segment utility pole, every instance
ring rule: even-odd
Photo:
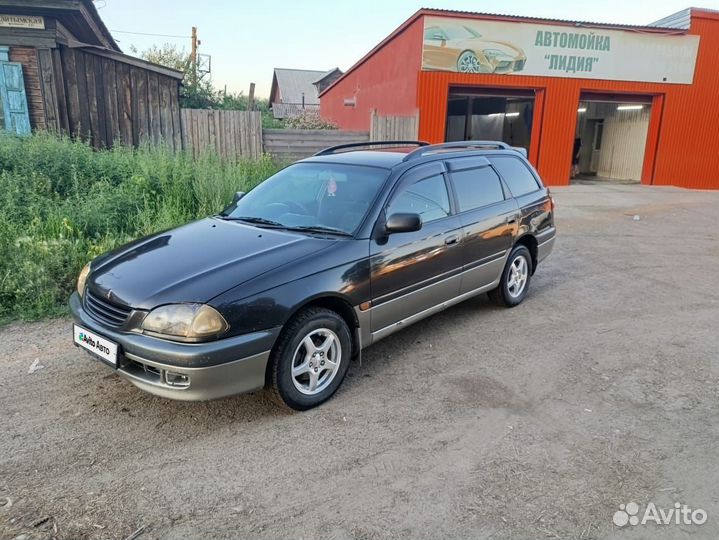
[[[197,39],[197,27],[193,26],[192,28],[191,37],[192,40],[191,45],[191,55],[192,77],[192,81],[196,86],[197,80],[197,49],[201,42],[201,41]]]
[[[250,85],[248,100],[248,110],[250,111],[254,110],[254,104],[255,84],[253,81]]]

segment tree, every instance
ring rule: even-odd
[[[183,84],[180,95],[180,107],[185,108],[216,108],[218,97],[207,74],[199,73],[194,77],[192,72],[193,68],[191,56],[186,50],[168,42],[160,46],[155,45],[138,54],[144,60],[183,72]],[[133,54],[137,54],[138,50],[134,46],[130,49]]]
[[[243,92],[229,93],[215,89],[207,73],[198,73],[194,77],[192,72],[193,68],[190,53],[174,44],[166,43],[161,46],[155,45],[141,52],[134,46],[129,47],[132,53],[138,55],[144,60],[183,72],[183,84],[180,95],[180,107],[185,108],[217,109],[236,110],[247,110],[249,105],[249,99]],[[279,120],[275,119],[269,109],[269,100],[265,98],[255,98],[253,109],[261,112],[263,127],[282,127],[283,123]]]

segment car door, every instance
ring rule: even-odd
[[[467,293],[493,285],[501,275],[508,252],[511,248],[518,226],[519,209],[516,201],[512,198],[497,173],[485,157],[449,159],[447,166],[451,183],[456,199],[456,205],[459,219],[463,229],[462,251],[463,259],[463,272],[461,277],[460,294]]]
[[[403,175],[385,207],[383,216],[370,243],[370,260],[372,305],[370,325],[373,333],[386,331],[388,327],[442,303],[458,295],[460,275],[463,262],[459,247],[461,231],[459,220],[454,213],[442,162],[436,162],[415,167]],[[418,213],[422,219],[422,227],[419,231],[385,234],[383,228],[384,220],[394,213]]]

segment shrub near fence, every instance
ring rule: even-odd
[[[136,238],[218,212],[231,201],[232,195],[239,190],[246,191],[278,170],[278,166],[267,156],[233,163],[220,158],[212,151],[195,158],[185,153],[174,152],[166,147],[146,144],[134,149],[119,145],[111,150],[94,151],[88,144],[42,133],[21,138],[0,133],[0,322],[15,319],[36,319],[66,313],[69,295],[74,289],[78,272],[86,262],[98,255]]]

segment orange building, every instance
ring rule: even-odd
[[[420,9],[320,95],[320,113],[344,129],[369,130],[372,111],[381,116],[419,116],[418,138],[434,143],[450,140],[500,140],[526,148],[529,158],[549,185],[568,185],[572,176],[609,178],[643,183],[719,190],[719,11],[690,8],[645,27],[424,9]]]

